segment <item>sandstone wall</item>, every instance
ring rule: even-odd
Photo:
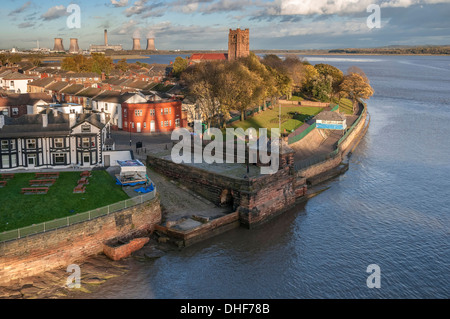
[[[103,243],[112,238],[126,235],[134,231],[152,231],[155,224],[161,222],[161,212],[159,198],[155,198],[154,200],[114,213],[91,220],[43,233],[30,236],[12,241],[0,243],[0,285],[5,284],[13,280],[35,275],[55,268],[64,267],[82,260],[89,256],[103,252]]]
[[[294,205],[297,199],[305,194],[306,189],[302,179],[296,180],[291,164],[292,159],[287,160],[282,158],[280,164],[281,167],[276,174],[268,175],[261,175],[255,178],[245,179],[233,178],[197,168],[189,165],[179,165],[167,160],[152,156],[147,156],[147,165],[162,174],[178,181],[184,185],[217,205],[230,205],[234,213],[239,211],[240,222],[246,226],[250,227],[267,220],[276,214]],[[224,196],[225,193],[231,196]]]

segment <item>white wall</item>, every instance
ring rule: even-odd
[[[110,166],[118,166],[117,160],[122,161],[131,160],[131,152],[129,151],[123,151],[118,150],[120,151],[104,151],[102,152],[103,158],[103,163],[105,163],[105,156],[109,155],[110,157]]]

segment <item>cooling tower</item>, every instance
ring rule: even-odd
[[[141,50],[140,41],[140,39],[138,38],[133,38],[133,46],[132,50]]]
[[[108,46],[108,42],[107,31],[105,28],[104,33],[104,41],[105,41],[104,45],[107,46]]]
[[[54,46],[53,51],[60,52],[66,51],[65,50],[63,44],[63,39],[61,38],[55,38],[54,41]]]
[[[74,38],[71,38],[70,40],[70,44],[69,53],[79,53],[80,51],[78,44],[78,39]]]
[[[156,39],[153,38],[148,38],[147,41],[147,46],[146,50],[149,50],[154,51],[155,49],[155,44],[154,40]]]

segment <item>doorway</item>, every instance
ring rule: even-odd
[[[92,164],[90,162],[90,154],[88,153],[84,153],[83,156],[83,165],[88,165]]]
[[[36,154],[28,154],[27,157],[27,166],[30,167],[34,168],[36,165]]]

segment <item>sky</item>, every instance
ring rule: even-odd
[[[287,49],[291,50],[353,48],[360,48],[405,45],[450,45],[450,0],[239,0],[66,0],[1,0],[0,5],[0,49],[30,49],[38,47],[53,49],[54,38],[63,38],[64,47],[68,49],[70,38],[77,38],[81,49],[88,49],[90,44],[104,44],[103,30],[108,29],[108,44],[121,44],[124,49],[131,49],[133,36],[141,38],[141,46],[145,47],[147,37],[154,37],[156,48],[162,50],[216,50],[227,49],[229,29],[250,29],[250,50],[270,49],[275,50]]]

